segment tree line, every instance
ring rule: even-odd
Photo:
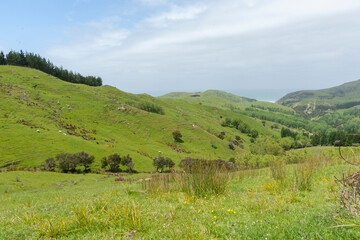
[[[73,83],[89,85],[90,86],[102,86],[102,80],[100,77],[90,76],[84,76],[78,73],[73,72],[54,65],[53,63],[37,54],[25,52],[25,53],[21,50],[18,52],[11,50],[6,56],[1,50],[0,55],[0,65],[12,65],[17,66],[28,67],[36,69],[44,72],[60,79],[64,81]]]

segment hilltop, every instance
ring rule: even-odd
[[[220,124],[225,118],[238,119],[247,124],[251,129],[255,129],[261,134],[279,136],[281,130],[262,125],[261,120],[257,120],[236,112],[211,106],[195,104],[179,99],[155,98],[145,94],[138,95],[127,93],[110,86],[93,87],[65,82],[53,76],[34,69],[12,66],[0,66],[0,122],[1,134],[0,167],[5,167],[11,165],[40,167],[46,158],[52,157],[61,152],[75,152],[84,151],[96,156],[96,166],[98,166],[101,158],[113,153],[124,155],[130,154],[134,160],[137,170],[147,170],[152,169],[152,158],[158,155],[160,150],[166,156],[171,157],[176,162],[188,157],[211,159],[236,157],[247,149],[250,144],[250,137],[234,128],[224,127]],[[172,135],[173,130],[179,130],[183,136],[184,143],[174,143]],[[235,140],[236,136],[240,137],[243,145],[234,147],[234,150],[229,149],[229,143]],[[247,101],[246,99],[232,97],[234,101],[240,100]],[[206,94],[219,94],[214,91],[210,91]],[[223,131],[223,140],[218,137]]]
[[[282,98],[277,101],[277,103],[286,106],[293,108],[297,112],[311,117],[316,116],[322,115],[329,111],[339,110],[343,109],[347,109],[355,106],[360,105],[360,80],[350,82],[334,87],[326,89],[318,90],[313,90],[299,91],[287,94]]]
[[[198,98],[206,102],[206,100],[213,99],[218,99],[225,100],[229,102],[236,103],[254,102],[257,100],[244,97],[238,96],[237,95],[218,90],[206,90],[208,91],[200,92],[174,92],[166,94],[162,96],[159,97],[162,98],[177,98],[184,99],[193,98],[195,102],[196,100],[194,99]]]

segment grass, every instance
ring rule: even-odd
[[[152,178],[148,184],[158,181],[163,183],[165,187],[160,187],[158,191],[154,191],[150,188],[144,189],[144,181],[120,182],[115,181],[116,176],[94,174],[78,175],[57,173],[20,171],[0,173],[0,239],[32,239],[45,238],[68,239],[107,239],[114,238],[125,239],[129,238],[140,239],[306,239],[358,239],[360,235],[357,230],[360,220],[340,207],[338,196],[339,191],[334,184],[333,177],[355,171],[356,167],[341,164],[322,155],[313,154],[310,159],[312,166],[310,188],[284,188],[274,191],[268,185],[284,178],[290,183],[297,179],[296,171],[308,170],[304,163],[287,165],[281,164],[262,169],[233,172],[224,192],[219,194],[203,195],[190,195],[171,184],[178,183],[180,175],[159,174],[155,176],[145,175],[131,176],[139,179]],[[5,192],[6,185],[10,189]]]
[[[260,121],[226,109],[189,103],[178,99],[172,99],[154,98],[145,94],[129,94],[109,86],[93,87],[65,82],[33,69],[13,66],[0,66],[0,127],[2,136],[0,140],[0,168],[9,166],[38,168],[43,166],[45,159],[52,157],[62,152],[74,153],[83,151],[95,156],[95,168],[99,168],[101,158],[117,152],[122,156],[130,154],[134,161],[136,170],[152,170],[152,159],[161,151],[177,163],[187,157],[207,159],[227,159],[237,156],[246,150],[236,146],[234,151],[228,149],[228,143],[238,135],[242,138],[245,145],[250,145],[250,137],[235,129],[221,127],[222,118],[240,119],[260,133],[279,136],[279,130],[271,130],[269,126],[263,127]],[[183,136],[184,143],[178,143],[176,148],[171,147],[174,141],[172,135],[173,130],[179,130]],[[222,141],[216,136],[221,132],[225,132],[225,137]],[[145,106],[143,111],[139,106]],[[215,150],[211,145],[217,146]]]

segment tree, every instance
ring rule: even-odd
[[[64,172],[76,172],[76,168],[79,162],[77,156],[76,158],[75,154],[67,153],[60,153],[55,157],[58,162],[59,168]]]
[[[0,65],[6,65],[6,59],[4,54],[1,50],[0,55]]]
[[[156,169],[156,170],[158,173],[160,169],[161,171],[162,172],[163,172],[165,167],[168,167],[170,169],[174,167],[175,165],[175,164],[172,159],[163,157],[164,156],[159,156],[153,159],[153,165]]]
[[[175,142],[183,143],[182,142],[184,141],[180,138],[182,138],[182,135],[180,131],[178,130],[176,130],[172,132],[173,137]]]
[[[94,161],[95,157],[93,156],[88,156],[90,155],[83,151],[82,152],[75,154],[75,156],[78,160],[80,165],[84,166],[84,172],[89,172],[90,170],[90,166]]]
[[[126,166],[128,171],[131,173],[133,170],[135,165],[134,164],[132,159],[129,154],[128,155],[123,157],[122,160],[122,165]]]
[[[104,168],[109,167],[109,171],[112,172],[116,172],[120,171],[119,165],[121,164],[121,156],[120,158],[119,154],[115,153],[116,154],[112,154],[107,157],[104,157],[102,160],[102,168]]]

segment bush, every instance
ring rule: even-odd
[[[249,134],[249,136],[253,138],[257,138],[259,134],[257,130],[253,129],[252,129]]]
[[[58,162],[58,166],[62,172],[76,172],[76,168],[79,163],[79,159],[74,155],[76,154],[66,153],[60,153],[55,157]]]
[[[121,163],[121,157],[116,153],[114,154],[112,154],[107,157],[104,157],[102,160],[102,168],[106,168],[108,167],[110,172],[119,172],[120,170],[119,166]]]
[[[229,142],[231,143],[228,143],[228,145],[229,149],[234,150],[235,150],[235,148],[233,144],[234,143]]]
[[[154,113],[164,115],[164,111],[161,107],[156,105],[152,103],[147,102],[143,102],[138,105],[138,109],[139,108],[145,111]]]
[[[164,156],[159,156],[153,159],[153,165],[156,169],[157,172],[159,172],[159,168],[163,173],[164,168],[167,167],[170,169],[174,167],[175,165],[175,163],[171,160],[173,159],[162,157]]]
[[[255,143],[250,146],[250,149],[251,153],[260,155],[264,155],[268,154],[273,155],[279,155],[283,153],[283,149],[282,148],[276,140],[270,137],[264,136],[259,138],[258,138]]]
[[[132,159],[129,154],[128,155],[123,157],[121,163],[122,165],[126,166],[126,167],[128,171],[128,172],[132,173],[134,170],[134,166],[135,166]]]
[[[89,154],[83,151],[82,152],[78,153],[75,154],[75,158],[77,158],[80,166],[81,165],[84,166],[84,172],[89,172],[90,170],[90,166],[94,161],[95,157],[93,156],[89,156]]]
[[[178,130],[176,130],[172,132],[172,136],[173,136],[175,142],[183,143],[182,142],[184,141],[180,138],[182,138],[182,135],[180,131]]]
[[[54,158],[49,158],[45,160],[44,169],[48,171],[55,171],[56,166],[56,162]]]

